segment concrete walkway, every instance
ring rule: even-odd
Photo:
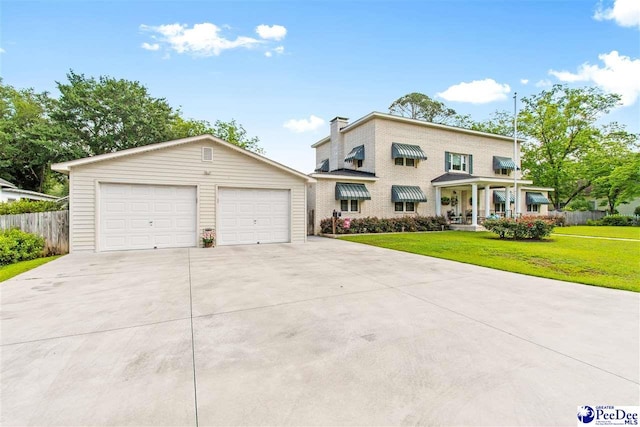
[[[0,424],[5,425],[328,425],[575,425],[577,405],[638,405],[640,398],[640,294],[531,277],[336,240],[315,238],[305,245],[270,245],[69,255],[1,284]]]

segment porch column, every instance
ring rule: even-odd
[[[474,183],[472,185],[472,226],[477,226],[478,210],[478,185]]]
[[[484,198],[485,212],[485,218],[488,218],[490,215],[490,187],[491,186],[487,185],[484,188],[484,192],[485,200]]]
[[[510,211],[510,187],[506,186],[505,187],[505,218],[507,218],[511,215],[509,213]]]
[[[435,195],[436,201],[435,199],[436,207],[436,216],[441,216],[441,188],[439,187],[435,187]]]

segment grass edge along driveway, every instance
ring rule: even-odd
[[[638,254],[640,254],[640,242],[599,239],[580,239],[568,236],[555,235],[541,241],[516,241],[499,239],[495,234],[488,232],[445,231],[445,232],[354,235],[340,236],[345,240],[487,267],[506,271],[597,286],[640,292],[640,268],[638,268]]]
[[[3,266],[0,266],[0,282],[5,281],[13,277],[35,268],[54,260],[60,257],[60,255],[55,256],[33,259],[34,260],[23,261]]]

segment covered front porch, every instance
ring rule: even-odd
[[[520,201],[523,194],[522,190],[533,183],[528,180],[514,180],[510,178],[492,177],[476,177],[465,174],[447,173],[433,180],[432,184],[435,189],[436,215],[441,216],[446,216],[454,229],[477,230],[481,229],[480,225],[485,218],[497,216],[517,217],[521,215],[520,208],[522,204]]]

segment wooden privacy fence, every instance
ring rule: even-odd
[[[18,228],[23,231],[39,235],[45,238],[45,253],[49,255],[60,254],[66,254],[69,250],[69,210],[59,211],[32,213],[28,213],[16,215],[0,215],[0,229],[5,230],[5,229]]]
[[[603,218],[607,214],[603,211],[550,211],[548,216],[557,217],[565,217],[565,225],[585,225],[587,222],[587,220],[598,220]]]

